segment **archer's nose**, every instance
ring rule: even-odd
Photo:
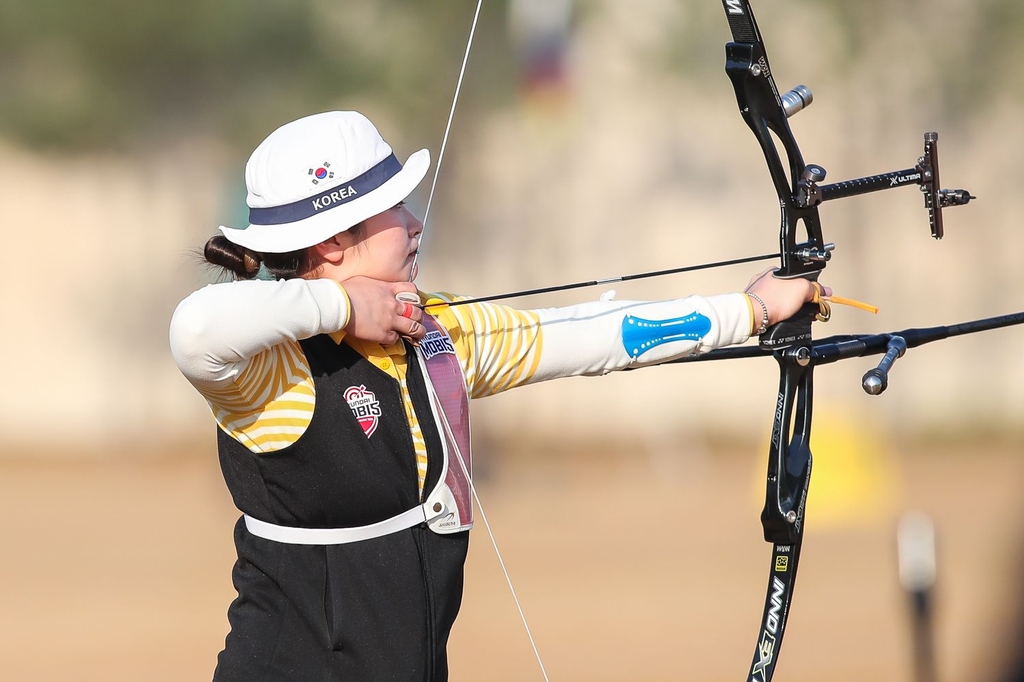
[[[410,211],[409,214],[408,225],[408,229],[410,237],[415,237],[422,233],[423,229],[423,223],[417,216]]]

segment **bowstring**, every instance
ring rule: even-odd
[[[468,483],[479,513],[490,540],[496,556],[517,609],[536,659],[545,682],[550,682],[546,669],[519,598],[514,586],[490,525],[473,479],[442,405],[432,385],[430,385],[431,397],[435,407],[435,412],[439,418],[463,475]]]
[[[502,570],[512,597],[514,601],[542,675],[545,682],[550,682],[541,656],[520,601],[501,553],[499,549],[479,496],[475,485],[469,476],[460,453],[458,459],[462,469],[466,475],[481,518],[488,534],[497,559]]]
[[[483,0],[478,0],[470,30],[451,106],[442,139],[434,174],[432,180],[427,202],[422,221],[423,226],[417,250],[415,255],[411,274],[416,275],[418,259],[422,246],[433,198],[435,192],[453,121],[474,39]]]
[[[422,222],[423,228],[410,276],[416,276],[418,259],[422,246],[433,198],[446,149],[454,117],[475,35],[483,0],[478,0],[470,30],[451,106],[445,128]],[[488,520],[475,485],[461,453],[455,444],[456,457],[469,485],[485,528],[522,622],[542,675],[545,682],[550,682],[541,656],[520,601]],[[452,433],[443,410],[439,410],[446,429]],[[451,443],[457,443],[452,436]]]

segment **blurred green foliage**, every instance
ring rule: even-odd
[[[477,0],[89,0],[0,0],[0,134],[32,147],[62,150],[143,148],[187,134],[207,134],[247,149],[275,124],[312,112],[364,103],[368,98],[385,104],[404,128],[436,137],[447,114]],[[762,28],[829,26],[813,35],[783,35],[772,29],[772,40],[807,40],[807,59],[829,55],[829,73],[844,79],[858,64],[876,71],[888,61],[915,57],[928,63],[921,87],[937,93],[945,116],[967,117],[980,98],[1024,94],[1024,75],[1020,70],[991,68],[1024,58],[1024,4],[1018,0],[911,0],[895,3],[884,0],[758,0],[755,6]],[[680,1],[668,41],[646,67],[674,69],[690,78],[720,77],[721,61],[708,56],[721,53],[724,32],[719,1]],[[500,105],[515,95],[515,74],[505,24],[509,0],[485,1],[460,107]],[[602,8],[595,0],[577,0],[577,15],[584,21]],[[914,39],[926,35],[932,42],[923,53]],[[824,35],[831,40],[826,51],[814,43]],[[898,40],[909,37],[903,52]]]
[[[989,101],[1003,97],[1019,100],[1024,93],[1024,75],[1020,70],[992,68],[999,65],[1019,62],[1024,56],[1024,4],[1017,0],[942,0],[912,0],[896,3],[885,0],[800,0],[806,4],[821,2],[836,18],[844,48],[839,52],[848,64],[859,61],[876,52],[883,63],[918,59],[928,65],[920,70],[922,85],[933,87],[939,95],[938,106],[948,119],[964,120]],[[891,42],[893,25],[908,38],[903,46]],[[922,35],[928,36],[926,47],[915,41]]]
[[[779,58],[784,46],[798,53],[807,64],[822,68],[833,80],[851,80],[857,72],[872,74],[879,82],[906,63],[912,64],[916,80],[906,97],[919,102],[921,92],[934,93],[935,99],[928,102],[947,120],[964,121],[988,102],[1005,97],[1018,102],[1024,95],[1024,70],[998,67],[1024,61],[1024,2],[1017,0],[911,0],[757,0],[752,3],[771,55]],[[729,36],[722,23],[720,0],[704,0],[682,3],[671,31],[673,38],[664,51],[662,63],[682,75],[720,77],[724,54],[722,44]]]
[[[89,0],[4,0],[0,5],[0,134],[38,148],[76,150],[146,145],[188,132],[208,133],[248,147],[273,124],[315,111],[341,107],[366,95],[386,100],[404,125],[445,120],[476,0]],[[479,58],[488,49],[505,53],[502,25],[505,1],[486,2],[478,34],[473,63],[477,101],[511,90],[500,60]]]

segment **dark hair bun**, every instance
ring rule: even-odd
[[[251,279],[255,277],[260,267],[260,260],[258,255],[231,242],[224,236],[219,234],[210,238],[205,245],[203,255],[208,262],[225,269],[242,279]]]

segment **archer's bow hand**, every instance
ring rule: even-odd
[[[744,291],[751,299],[753,316],[752,331],[759,333],[783,320],[789,319],[797,313],[805,303],[816,302],[820,304],[823,299],[832,295],[832,289],[803,278],[783,279],[774,276],[775,269],[768,269],[754,276]]]

